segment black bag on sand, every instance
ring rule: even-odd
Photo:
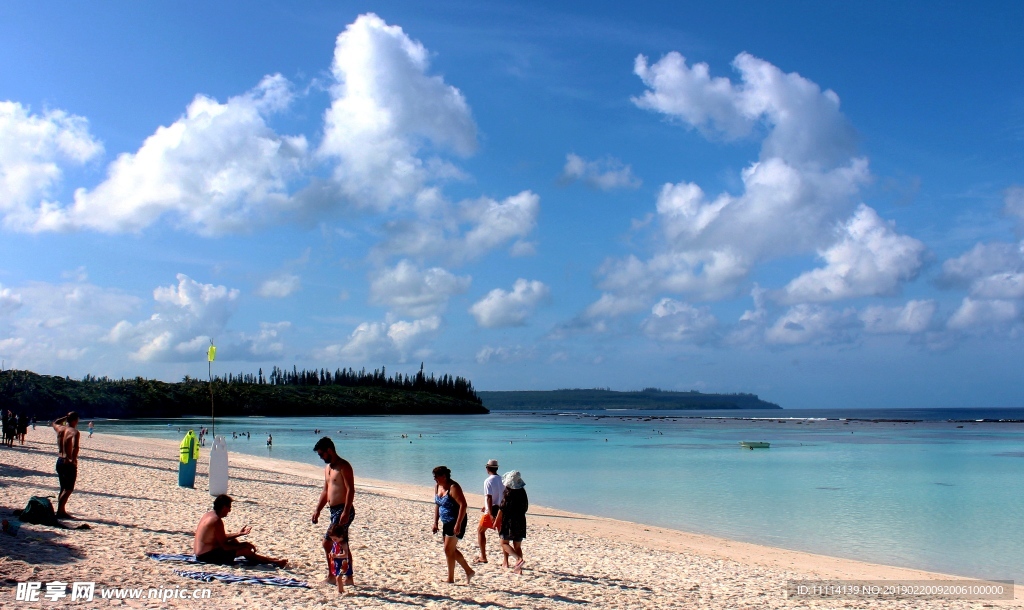
[[[20,521],[27,523],[37,524],[49,526],[60,526],[57,520],[54,509],[48,498],[33,496],[28,501],[27,505],[18,515]]]

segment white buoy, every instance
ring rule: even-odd
[[[209,478],[209,491],[212,496],[216,496],[227,493],[228,487],[228,454],[226,446],[226,442],[223,436],[216,436],[210,455]]]

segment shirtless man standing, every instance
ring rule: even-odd
[[[316,443],[314,450],[325,463],[325,482],[316,507],[311,520],[315,525],[318,521],[320,513],[325,505],[329,505],[331,518],[323,542],[327,565],[328,582],[336,585],[336,580],[331,571],[331,550],[333,543],[329,535],[333,526],[338,523],[342,524],[341,548],[348,558],[348,566],[343,583],[347,585],[353,585],[352,556],[349,544],[348,529],[354,518],[354,511],[352,504],[354,497],[354,479],[353,470],[350,463],[338,456],[333,441],[325,436]]]
[[[58,456],[56,463],[56,471],[60,487],[56,514],[57,518],[74,519],[66,510],[66,505],[71,494],[74,490],[77,478],[77,460],[79,452],[79,444],[80,432],[76,429],[79,418],[78,414],[73,411],[67,415],[52,422],[52,426],[57,434]]]
[[[247,525],[237,532],[230,534],[226,534],[223,519],[231,510],[232,498],[223,494],[215,498],[212,510],[204,514],[196,528],[193,549],[198,562],[228,565],[232,565],[236,556],[243,556],[253,562],[274,564],[281,568],[286,566],[287,560],[258,555],[255,546],[247,542],[240,542],[238,538],[251,532],[251,528]]]

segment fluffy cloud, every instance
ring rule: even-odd
[[[416,350],[427,342],[441,328],[441,319],[435,315],[427,318],[410,321],[380,322],[367,322],[359,324],[345,343],[330,345],[314,351],[313,356],[319,360],[340,361],[347,363],[364,364],[368,361],[404,362],[410,354],[421,353]]]
[[[708,307],[698,308],[686,303],[667,298],[664,298],[653,307],[650,316],[643,322],[641,327],[646,335],[654,339],[658,340],[704,344],[713,339],[718,322]]]
[[[445,83],[441,77],[428,75],[429,53],[420,43],[409,38],[400,27],[389,25],[373,13],[360,16],[337,37],[332,70],[336,83],[332,89],[332,105],[324,114],[324,137],[318,152],[320,156],[335,161],[334,178],[347,198],[361,206],[383,209],[398,201],[415,195],[428,179],[458,175],[458,171],[436,157],[421,159],[420,154],[425,144],[467,155],[474,151],[476,144],[476,128],[466,101],[459,90]]]
[[[840,99],[832,90],[822,91],[819,86],[795,73],[786,74],[770,63],[743,52],[734,59],[733,64],[742,81],[736,85],[724,77],[710,78],[708,65],[703,62],[688,66],[684,57],[674,51],[651,66],[643,55],[636,57],[634,71],[650,89],[633,101],[638,105],[680,120],[710,135],[717,133],[731,139],[748,135],[762,121],[771,127],[762,147],[762,159],[777,157],[791,164],[833,165],[846,163],[854,151],[854,133],[839,109]]]
[[[283,355],[285,346],[281,336],[293,326],[289,321],[273,323],[261,322],[259,331],[254,334],[244,333],[240,334],[240,342],[228,352],[238,359],[254,359],[259,360],[274,357],[279,357]]]
[[[199,94],[188,107],[185,115],[169,126],[158,128],[134,154],[123,153],[109,166],[107,179],[93,190],[77,189],[73,205],[66,208],[55,205],[42,206],[36,224],[36,230],[62,230],[86,228],[107,232],[139,231],[167,215],[182,228],[209,235],[248,229],[292,205],[288,192],[289,180],[299,175],[308,148],[304,136],[280,137],[266,123],[267,116],[286,108],[292,99],[289,82],[279,75],[265,77],[254,90],[221,103]]]
[[[1002,331],[1014,323],[1020,323],[1024,310],[1019,302],[995,299],[973,299],[966,296],[957,310],[950,318],[948,322],[949,328],[956,330],[968,330],[973,329]]]
[[[658,195],[655,219],[664,242],[647,261],[632,257],[606,261],[599,271],[598,286],[606,293],[651,297],[660,292],[692,295],[707,300],[729,297],[757,264],[777,257],[826,250],[834,227],[855,212],[859,190],[870,178],[866,159],[854,157],[854,138],[833,91],[822,91],[816,84],[794,73],[786,74],[773,65],[745,53],[732,62],[740,77],[738,84],[724,78],[711,78],[706,64],[687,65],[682,55],[673,52],[651,66],[643,56],[637,58],[635,70],[649,90],[633,100],[636,104],[696,128],[706,135],[734,139],[760,132],[755,128],[762,125],[768,130],[761,147],[760,158],[742,171],[743,192],[708,196],[699,185],[688,182],[664,185]],[[851,286],[849,292],[865,288]]]
[[[945,261],[942,267],[942,274],[939,279],[940,285],[948,287],[969,287],[979,281],[997,274],[1024,272],[1024,241],[1017,244],[1001,243],[977,244],[969,251],[959,257]]]
[[[443,259],[456,265],[479,257],[516,239],[512,249],[518,255],[529,254],[534,247],[521,241],[535,229],[539,210],[540,197],[528,190],[500,201],[488,198],[465,201],[457,206],[450,206],[434,191],[420,194],[421,215],[418,219],[391,222],[386,228],[389,237],[378,248],[377,255],[393,255]]]
[[[563,181],[568,182],[581,181],[594,188],[607,191],[619,188],[637,188],[641,185],[641,181],[633,175],[631,167],[614,158],[609,158],[598,161],[588,161],[573,153],[569,153],[562,174]]]
[[[464,235],[465,258],[476,258],[484,253],[505,243],[516,237],[522,237],[530,233],[535,226],[539,207],[539,196],[529,191],[525,191],[500,202],[490,199],[482,199],[464,207],[464,215],[474,226]]]
[[[853,311],[838,312],[833,309],[817,305],[801,304],[788,309],[765,333],[765,341],[770,344],[793,345],[811,343],[832,343],[850,341],[849,331],[854,322]]]
[[[9,304],[0,319],[0,332],[5,338],[0,341],[0,355],[12,366],[40,371],[53,370],[53,357],[63,360],[80,360],[89,355],[91,365],[98,365],[103,359],[102,340],[113,323],[136,311],[142,300],[116,289],[105,288],[82,282],[55,284],[32,282],[21,287],[0,289],[0,309],[5,301]]]
[[[407,260],[402,260],[393,268],[383,270],[374,277],[370,286],[370,299],[372,303],[385,305],[400,313],[418,318],[443,313],[451,296],[465,292],[471,283],[471,276],[459,277],[440,267],[421,270]]]
[[[1016,244],[1002,243],[978,244],[969,251],[959,257],[945,261],[938,284],[946,287],[967,288],[969,294],[948,321],[948,328],[958,331],[966,331],[972,329],[1004,332],[1010,325],[1021,323],[1021,315],[1024,310],[1024,241]]]
[[[911,300],[901,307],[869,306],[859,316],[867,333],[876,334],[918,334],[928,330],[937,308],[936,302],[930,300]]]
[[[819,254],[826,263],[825,267],[806,272],[790,282],[777,297],[783,303],[817,302],[832,301],[856,297],[890,294],[896,291],[902,282],[912,279],[921,267],[924,245],[916,239],[899,235],[869,207],[862,204],[842,228],[839,241]]]
[[[470,307],[469,311],[481,327],[490,328],[524,325],[527,317],[539,303],[548,298],[550,290],[540,281],[529,281],[519,278],[514,284],[511,292],[507,292],[501,289],[495,289],[491,291],[482,299]]]
[[[30,229],[34,223],[39,207],[46,208],[53,205],[43,201],[60,181],[63,174],[62,166],[66,164],[81,165],[101,154],[104,147],[89,132],[87,119],[58,110],[47,111],[42,114],[32,114],[29,109],[16,102],[0,102],[0,210],[6,227],[18,230]]]
[[[299,276],[290,273],[286,273],[281,275],[271,278],[263,282],[257,290],[257,295],[268,298],[283,298],[289,296],[301,288],[301,281]]]
[[[130,354],[132,358],[142,361],[188,361],[203,357],[210,339],[222,335],[227,323],[237,304],[239,290],[225,287],[199,283],[184,274],[177,274],[178,285],[155,288],[153,295],[157,311],[148,319],[134,324],[125,320],[118,322],[109,332],[108,341],[135,350]]]

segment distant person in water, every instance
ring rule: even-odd
[[[322,544],[327,559],[328,571],[327,581],[331,584],[338,584],[338,577],[334,572],[335,565],[332,556],[345,555],[347,559],[346,567],[341,576],[344,585],[353,585],[353,559],[349,543],[349,528],[354,518],[354,474],[351,464],[337,454],[333,441],[324,435],[314,446],[314,450],[325,463],[325,481],[315,509],[311,518],[312,523],[318,523],[320,513],[326,504],[330,509],[330,522]],[[337,538],[338,548],[334,553],[334,541],[332,535]]]
[[[504,494],[504,486],[501,479],[497,474],[499,466],[497,460],[492,459],[486,463],[485,468],[487,475],[484,484],[484,504],[481,508],[482,515],[479,521],[477,531],[478,544],[480,549],[479,557],[474,561],[478,563],[488,563],[486,548],[486,533],[488,529],[498,530],[500,523],[497,517]],[[507,556],[504,562],[507,563]]]
[[[444,551],[447,565],[447,583],[454,583],[454,571],[456,562],[464,569],[468,584],[475,573],[457,547],[458,540],[462,539],[465,533],[468,521],[467,502],[461,487],[457,482],[451,479],[451,471],[445,466],[439,466],[433,469],[435,512],[432,532],[436,534],[439,529],[439,520],[442,526]]]
[[[273,442],[272,435],[268,433],[267,443],[266,443],[268,447],[272,447]]]
[[[57,435],[58,455],[55,469],[58,476],[59,486],[58,505],[56,513],[56,517],[69,519],[73,518],[67,511],[67,503],[75,487],[78,471],[78,461],[80,433],[77,429],[79,418],[78,414],[73,411],[67,415],[56,420],[51,424]]]
[[[226,534],[223,520],[231,511],[232,498],[223,494],[215,498],[212,510],[206,513],[200,520],[195,532],[193,550],[198,562],[206,563],[232,565],[236,557],[244,557],[254,562],[272,564],[285,568],[287,561],[257,554],[255,545],[247,542],[241,542],[237,539],[251,532],[251,528],[246,524],[237,533]]]
[[[501,544],[506,557],[505,567],[508,567],[508,556],[514,560],[513,573],[521,574],[525,561],[520,543],[526,536],[526,514],[529,505],[524,482],[519,472],[514,470],[503,475],[502,482],[505,487],[504,496],[499,515],[501,521],[500,532]]]

